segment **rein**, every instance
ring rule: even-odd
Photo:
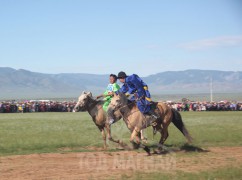
[[[127,107],[132,104],[135,104],[135,101],[132,101],[132,102],[122,106],[121,107],[116,109],[115,111],[114,109],[114,112],[119,111],[121,112],[123,108]],[[139,111],[139,110],[136,111],[128,113],[127,114],[125,118],[126,119],[128,120],[126,121],[130,126],[134,128],[130,123],[128,117],[133,114]],[[143,115],[144,119],[146,119],[145,115],[142,113],[141,114]],[[145,121],[146,127],[147,125],[147,121]],[[143,98],[142,96],[141,98]],[[139,98],[138,100],[140,100]]]
[[[116,110],[114,111],[117,111],[122,109],[130,105],[135,103],[136,102],[132,102],[128,104],[122,106]]]
[[[128,118],[128,117],[136,112],[140,111],[138,110],[136,111],[135,111],[131,113],[127,113],[126,118],[123,114],[122,116],[124,117],[122,118],[126,119],[126,121],[129,125],[131,127],[134,129],[134,126],[132,126]],[[124,108],[129,106],[130,105],[135,103],[135,101],[132,102],[122,106],[121,107],[116,109],[115,111],[114,109],[114,112],[119,111],[122,113],[121,114],[123,113],[121,112],[122,110]]]

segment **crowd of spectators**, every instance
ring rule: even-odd
[[[29,101],[10,101],[0,102],[0,113],[17,113],[36,112],[72,112],[73,109],[76,103],[77,102],[71,101],[73,102],[67,102],[65,101],[61,102],[46,100],[42,100],[34,101],[36,100],[31,100]]]
[[[219,102],[192,102],[186,101],[188,102],[167,102],[168,105],[173,108],[179,111],[242,111],[242,103],[238,102],[221,101]]]
[[[16,113],[37,112],[72,112],[74,107],[76,103],[75,101],[65,101],[61,102],[46,100],[31,100],[29,101],[8,101],[0,102],[0,113]],[[238,102],[223,101],[217,102],[194,102],[190,101],[178,102],[173,102],[167,101],[166,103],[171,107],[179,111],[242,111],[242,103]]]

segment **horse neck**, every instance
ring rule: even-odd
[[[130,105],[128,102],[122,106],[120,110],[121,113],[123,117],[128,117],[132,110],[129,106]]]
[[[94,110],[93,112],[94,108],[96,108],[98,103],[100,102],[95,100],[94,100],[90,98],[90,99],[87,105],[87,110],[89,114],[93,117],[94,116],[96,112]]]

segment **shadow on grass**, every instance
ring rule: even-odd
[[[189,144],[185,143],[187,144],[179,145],[166,144],[162,146],[161,146],[157,144],[152,144],[148,145],[148,149],[149,147],[151,151],[151,154],[156,155],[167,155],[173,153],[177,153],[181,152],[190,153],[194,152],[203,153],[209,152],[211,151],[201,148],[201,147]],[[105,149],[102,147],[88,146],[86,147],[76,148],[70,149],[68,148],[60,149],[64,152],[72,152],[70,151],[79,152],[94,152],[98,151],[109,152],[130,151],[134,151],[143,152],[143,148],[139,147],[138,149],[134,149],[126,144],[127,147],[123,148],[125,147],[120,148],[120,147],[113,148],[109,148]]]
[[[184,145],[180,147],[181,152],[182,151],[189,152],[208,152],[210,151],[197,146],[189,144],[184,144]]]
[[[194,152],[203,153],[210,152],[210,151],[194,145],[188,144],[186,143],[181,146],[177,146],[169,144],[167,144],[162,146],[156,145],[158,144],[153,144],[148,147],[152,149],[153,149],[154,154],[158,154],[163,155],[171,153],[186,152],[184,153]]]

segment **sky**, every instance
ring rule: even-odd
[[[166,71],[178,71],[192,69],[233,71],[242,71],[242,0],[131,0],[0,0],[0,67],[11,67],[17,69],[24,69],[36,72],[49,73],[67,73],[116,74],[120,71],[124,71],[128,74],[136,73],[141,76],[145,76]]]

